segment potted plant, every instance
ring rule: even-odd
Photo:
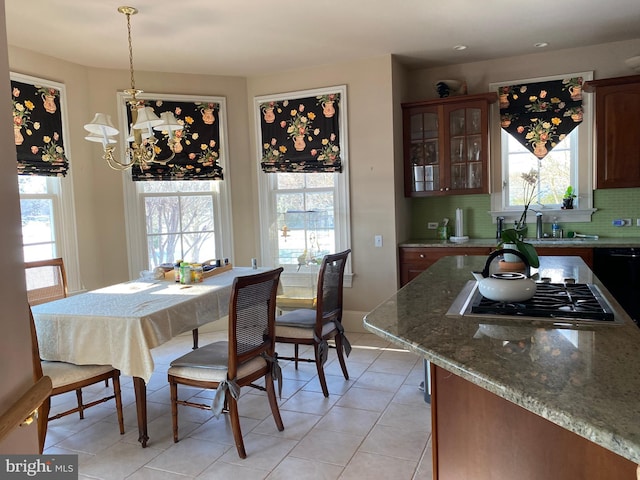
[[[572,186],[568,186],[563,197],[562,209],[573,209],[573,203],[575,196],[574,191]]]
[[[509,229],[503,230],[501,234],[501,241],[498,245],[498,248],[504,248],[505,245],[510,244],[514,245],[517,250],[524,255],[531,267],[535,268],[539,268],[539,259],[537,252],[532,244],[523,241],[521,236],[517,231],[517,229]],[[519,261],[519,260],[516,256],[516,260]]]

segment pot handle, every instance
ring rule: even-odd
[[[500,249],[492,252],[487,259],[485,266],[482,272],[482,276],[485,278],[489,277],[489,270],[491,262],[497,257],[503,254],[505,249]],[[530,279],[530,265],[527,259],[521,252],[517,250],[510,249],[509,254],[512,254],[518,257],[524,262],[525,266],[525,275]]]

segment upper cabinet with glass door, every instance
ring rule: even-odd
[[[460,194],[488,193],[488,105],[498,100],[495,92],[475,95],[461,95],[434,100],[402,104],[405,171],[405,196],[422,196]]]

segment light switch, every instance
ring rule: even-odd
[[[375,235],[374,238],[374,246],[379,248],[383,246],[383,239],[382,235]]]

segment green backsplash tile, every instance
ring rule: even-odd
[[[422,238],[426,239],[437,238],[437,231],[426,228],[428,222],[436,222],[440,225],[445,217],[449,218],[452,231],[455,223],[455,213],[457,208],[463,208],[464,234],[474,238],[495,238],[496,225],[492,223],[490,215],[491,204],[489,195],[460,195],[452,196],[416,198],[412,200],[411,229],[411,238],[415,239]],[[564,231],[574,231],[586,234],[595,234],[604,237],[640,237],[640,227],[635,226],[636,219],[640,218],[640,188],[629,188],[627,189],[594,190],[594,205],[597,210],[593,215],[591,222],[576,222],[564,226]],[[619,218],[632,218],[632,227],[612,227],[612,221]]]

